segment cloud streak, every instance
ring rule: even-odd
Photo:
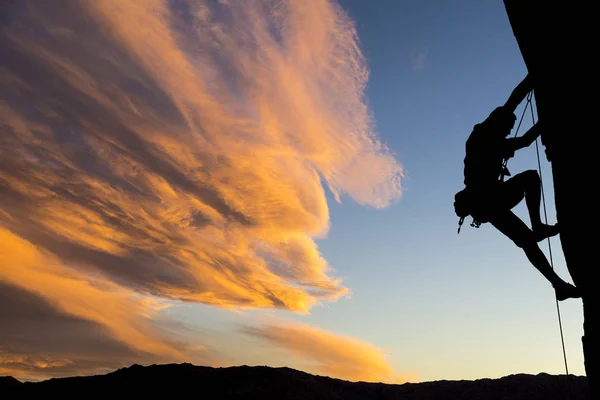
[[[307,361],[310,366],[311,372],[353,381],[383,382],[390,383],[404,383],[409,379],[414,382],[413,378],[396,375],[386,358],[385,352],[367,342],[350,337],[339,335],[303,324],[279,321],[275,322],[267,323],[260,327],[248,326],[243,329],[245,333],[263,339],[272,346],[280,347],[295,357]]]
[[[330,1],[162,1],[101,0],[89,2],[14,2],[7,5],[1,30],[0,171],[0,231],[8,246],[0,265],[0,283],[33,294],[66,315],[102,328],[135,351],[178,359],[182,351],[161,339],[151,327],[152,308],[134,296],[203,303],[224,308],[277,308],[306,314],[318,301],[334,301],[349,292],[319,252],[314,239],[325,236],[330,225],[326,193],[329,189],[338,201],[345,195],[364,205],[383,209],[400,199],[402,169],[388,149],[377,139],[369,110],[363,98],[368,75],[352,22],[338,5]]]
[[[414,72],[418,72],[422,71],[426,68],[428,60],[427,52],[424,50],[419,50],[421,51],[411,53],[410,58],[411,65]]]

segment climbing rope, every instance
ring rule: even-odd
[[[547,224],[548,222],[547,212],[545,198],[541,165],[539,150],[538,140],[537,137],[535,141],[537,158],[538,170],[540,177],[541,196],[544,215],[544,223]],[[556,304],[559,327],[562,347],[565,369],[568,378],[569,374],[567,359],[561,318],[560,308],[558,299],[556,299]],[[529,106],[531,112],[532,122],[535,126],[536,123],[531,99],[533,92],[530,92],[527,98],[528,101],[525,109]],[[550,237],[547,238],[550,265],[554,270],[552,251]],[[569,391],[571,389],[569,384]]]
[[[513,138],[517,136],[523,120],[528,107],[532,109],[531,110],[533,113],[532,99],[533,92],[529,92],[526,98],[527,102],[524,108],[518,124],[514,134]],[[508,158],[507,158],[503,160],[503,168],[506,168],[508,162]],[[500,176],[503,178],[503,175]]]
[[[543,184],[543,180],[539,150],[538,140],[537,137],[535,141],[536,147],[537,161],[540,180],[541,195],[544,215],[544,223],[548,225],[547,209]],[[562,323],[559,302],[556,297],[556,304],[559,328],[565,369],[567,378],[570,376],[568,368]],[[527,102],[524,108],[514,135],[513,137],[517,136],[523,121],[523,120],[528,107],[531,112],[532,122],[534,126],[536,124],[532,101],[533,95],[533,91],[528,93],[526,98]],[[549,255],[549,259],[551,267],[554,270],[551,242],[549,236],[547,239]],[[504,159],[502,164],[503,172],[508,172],[507,168],[508,158]],[[470,226],[478,227],[480,226],[480,222],[474,219]],[[464,220],[463,216],[459,222],[458,232],[460,232],[460,228]],[[572,396],[570,381],[568,381],[569,394]],[[499,178],[503,182],[505,174],[501,174]]]
[[[544,217],[544,223],[548,224],[547,210],[546,205],[540,157],[539,150],[538,139],[536,138],[535,142],[536,148],[538,171],[540,178],[541,195]],[[565,345],[560,308],[558,299],[556,299],[556,304],[559,328],[565,369],[568,378],[569,374]],[[516,137],[528,107],[530,109],[533,126],[536,122],[532,104],[533,90],[527,96],[527,102],[525,106],[518,125],[514,135]],[[549,259],[551,267],[554,271],[552,251],[550,236],[547,239],[549,255]],[[503,167],[506,168],[508,159],[503,160]],[[571,392],[571,388],[569,383],[569,392]]]

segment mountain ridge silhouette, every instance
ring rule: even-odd
[[[552,400],[556,399],[587,400],[591,399],[587,385],[587,378],[583,376],[539,374],[535,375],[520,373],[498,378],[485,378],[473,380],[444,380],[415,383],[393,384],[347,381],[340,379],[316,375],[286,367],[250,366],[212,367],[184,364],[156,364],[145,366],[135,364],[101,375],[54,378],[38,382],[21,382],[12,377],[0,377],[0,393],[28,394],[37,393],[45,395],[54,394],[66,395],[71,393],[80,396],[85,393],[106,395],[131,393],[136,395],[145,394],[157,396],[164,392],[171,396],[176,393],[197,393],[201,399],[224,399],[302,400],[306,399],[357,400],[377,399],[436,400],[465,399],[474,400]]]

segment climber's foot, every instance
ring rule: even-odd
[[[581,296],[578,288],[571,284],[564,282],[563,283],[555,287],[555,291],[557,300],[561,301],[565,300],[569,298],[580,298]]]
[[[556,235],[559,233],[559,229],[558,224],[553,225],[541,224],[533,229],[533,232],[537,242],[539,242],[545,239]]]

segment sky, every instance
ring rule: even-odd
[[[103,373],[134,364],[184,362],[215,366],[250,365],[285,366],[344,379],[393,383],[502,377],[518,373],[565,373],[554,291],[516,245],[486,224],[473,229],[468,218],[458,236],[452,196],[462,188],[464,143],[473,127],[504,101],[527,72],[501,1],[448,1],[274,0],[238,2],[219,0],[107,0],[53,3],[33,0],[5,3],[1,19],[0,256],[0,373],[24,380]],[[559,305],[570,374],[584,375],[581,341],[583,319],[580,300],[567,300]],[[534,144],[516,154],[508,166],[512,173],[538,168]],[[541,165],[549,223],[555,222],[551,173],[541,147]],[[556,272],[570,283],[558,237],[550,240]],[[529,223],[522,203],[514,211]],[[533,124],[527,116],[519,133]]]

